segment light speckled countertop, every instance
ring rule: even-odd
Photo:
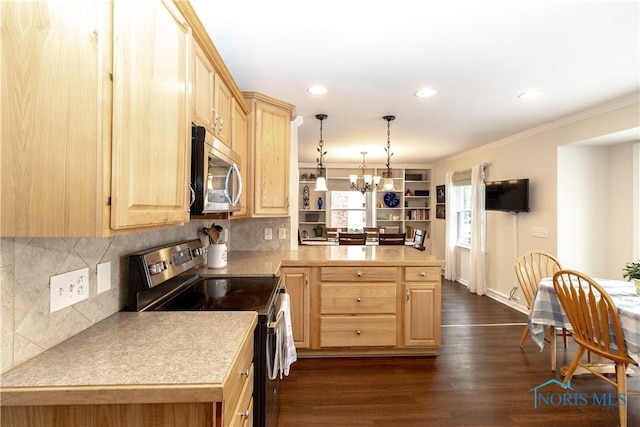
[[[70,388],[78,389],[107,388],[134,388],[143,390],[147,386],[155,388],[154,393],[160,388],[170,392],[173,386],[197,386],[208,393],[209,399],[218,393],[236,355],[245,337],[253,333],[257,319],[256,312],[168,312],[120,312],[113,315],[2,375],[3,404],[7,404],[5,393],[15,388],[24,389],[53,388],[59,390]]]
[[[204,276],[231,275],[275,275],[281,266],[304,266],[325,265],[329,263],[333,265],[350,265],[362,263],[373,264],[381,266],[417,265],[424,266],[444,266],[444,261],[437,258],[432,255],[409,246],[301,246],[295,251],[229,251],[228,256],[228,264],[226,268],[214,269],[204,268],[200,270],[200,274]]]

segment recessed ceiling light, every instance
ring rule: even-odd
[[[310,94],[317,95],[323,95],[327,93],[327,89],[325,87],[318,85],[316,85],[309,88],[308,87],[308,91]]]
[[[436,94],[437,92],[436,90],[429,88],[425,88],[418,90],[414,95],[419,98],[424,98],[432,96]]]
[[[541,96],[543,92],[537,91],[527,91],[518,95],[518,98],[522,100],[528,100],[536,98]]]

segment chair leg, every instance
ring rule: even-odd
[[[620,427],[627,427],[627,402],[622,402],[619,396],[625,396],[625,400],[627,397],[626,370],[626,365],[622,363],[616,363],[615,367],[616,373],[617,390],[618,394],[618,399],[619,415]]]
[[[568,334],[566,329],[564,328],[562,329],[562,333],[564,348],[568,348]]]
[[[524,343],[529,334],[529,330],[528,326],[525,326],[520,342],[520,348],[523,348]]]
[[[581,360],[584,353],[585,349],[584,347],[580,346],[576,352],[576,353],[569,366],[565,374],[565,378],[563,382],[566,385],[571,379],[577,367]]]
[[[551,362],[551,369],[554,373],[556,370],[556,363],[557,345],[555,333],[555,328],[554,326],[550,326],[550,340]]]

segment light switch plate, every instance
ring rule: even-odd
[[[89,293],[89,268],[83,268],[50,277],[50,311],[51,313],[84,300],[88,299]]]
[[[282,240],[286,239],[286,228],[279,228],[278,231],[278,237],[281,241]]]
[[[542,238],[547,238],[547,228],[539,227],[533,227],[532,230],[532,235],[533,237]]]
[[[101,263],[97,265],[97,294],[105,292],[111,289],[111,261],[106,261],[108,262]]]

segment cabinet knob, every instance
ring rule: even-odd
[[[239,413],[240,417],[246,419],[248,419],[250,416],[251,415],[250,410],[247,409],[246,411],[242,412]]]
[[[361,271],[357,271],[356,274],[359,278],[360,277],[362,276],[362,272]]]
[[[251,370],[247,369],[244,371],[240,372],[240,376],[243,377],[248,377],[250,373],[250,371]]]
[[[357,335],[361,335],[361,331],[359,328],[356,332]]]
[[[361,302],[362,298],[361,300],[361,297],[357,297],[356,300],[357,302]]]
[[[424,271],[420,273],[420,276],[425,277],[426,275],[426,274]]]

